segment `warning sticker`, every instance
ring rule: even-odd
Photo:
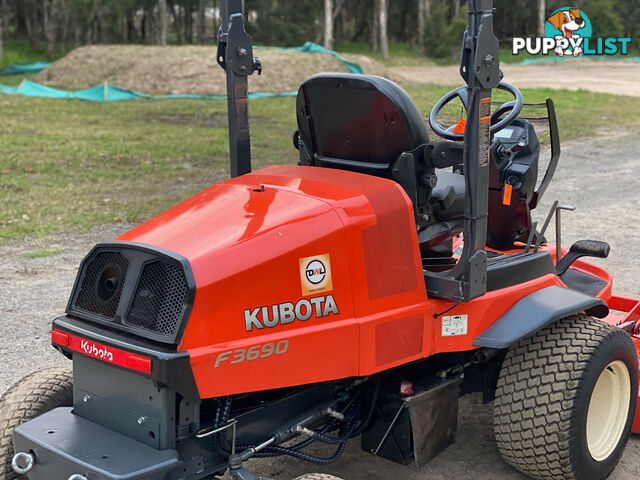
[[[490,124],[491,102],[491,97],[487,97],[480,99],[479,112],[479,165],[483,167],[488,165],[490,154]]]
[[[468,315],[464,314],[463,315],[443,316],[442,319],[442,329],[441,336],[452,336],[467,335]]]

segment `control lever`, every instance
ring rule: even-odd
[[[526,244],[524,250],[525,253],[529,251],[531,247],[533,240],[534,236],[536,235],[537,223],[538,222],[533,222],[529,236]]]
[[[567,254],[556,264],[556,275],[562,275],[574,261],[581,257],[586,256],[600,258],[607,258],[610,252],[610,247],[608,243],[594,240],[581,240],[574,243]]]
[[[525,148],[526,145],[525,142],[521,141],[509,149],[505,150],[507,151],[505,152],[509,154],[517,152]]]
[[[556,200],[552,206],[540,232],[535,245],[534,249],[534,253],[537,253],[543,238],[545,232],[553,216],[556,211],[559,202]]]

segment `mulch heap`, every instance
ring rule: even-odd
[[[125,45],[80,46],[33,77],[34,81],[48,86],[70,90],[82,90],[104,82],[123,88],[153,95],[166,94],[196,94],[219,95],[226,94],[225,72],[216,64],[216,46],[147,46]],[[263,67],[262,75],[252,75],[249,82],[250,91],[279,93],[297,90],[300,84],[310,76],[322,72],[348,72],[347,66],[330,54],[297,52],[256,47],[254,54],[260,57]],[[348,60],[358,63],[367,74],[380,75],[402,84],[402,79],[374,60],[362,55],[345,55]]]

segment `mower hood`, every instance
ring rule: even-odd
[[[340,170],[298,166],[274,166],[218,183],[123,235],[115,240],[139,243],[175,252],[189,262],[196,284],[195,299],[182,341],[182,348],[189,349],[227,342],[283,328],[294,329],[311,325],[319,319],[327,320],[349,318],[375,311],[375,300],[413,292],[425,301],[424,287],[417,275],[421,272],[411,203],[401,187],[393,181]],[[360,286],[357,293],[351,286],[357,282]],[[287,312],[296,309],[293,317]]]

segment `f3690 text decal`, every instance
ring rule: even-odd
[[[214,368],[218,368],[223,363],[227,362],[231,364],[236,364],[241,362],[267,358],[273,355],[281,355],[287,352],[289,345],[289,340],[283,340],[276,343],[269,343],[253,346],[247,349],[238,349],[221,352],[218,356],[215,362]]]

